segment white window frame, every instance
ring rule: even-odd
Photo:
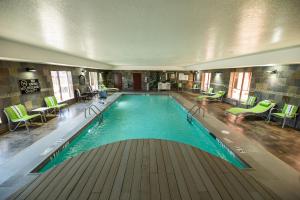
[[[54,95],[59,103],[62,102],[69,100],[74,98],[74,91],[72,77],[71,71],[51,71],[51,76],[54,93]]]

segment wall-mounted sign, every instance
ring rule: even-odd
[[[40,92],[40,85],[38,79],[28,79],[24,80],[19,80],[19,85],[21,93],[22,94],[29,94],[37,92]]]

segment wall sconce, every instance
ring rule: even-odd
[[[86,69],[82,69],[81,71],[81,75],[85,76],[85,75],[87,71]]]
[[[221,75],[223,73],[221,72],[216,72],[215,71],[216,75]]]
[[[24,69],[28,72],[36,72],[36,69],[32,67],[27,67]]]
[[[276,70],[273,70],[265,71],[270,74],[278,74],[278,70],[274,69]]]

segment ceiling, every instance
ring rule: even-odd
[[[183,0],[71,0],[53,0],[49,1],[29,0],[24,1],[16,0],[1,0],[0,5],[0,37],[11,40],[100,62],[118,66],[184,66],[240,56],[260,52],[300,45],[300,0]]]

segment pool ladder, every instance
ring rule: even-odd
[[[102,114],[100,109],[94,104],[92,104],[88,106],[85,108],[85,118],[89,117],[88,116],[87,114],[91,115],[91,111],[96,115],[100,115],[98,116],[97,117],[98,121],[99,119],[99,124],[103,122],[103,114]]]
[[[196,115],[198,113],[200,114],[202,110],[202,115],[204,119],[204,116],[205,112],[203,108],[196,104],[190,108],[187,113],[187,121],[191,123],[194,115]]]

